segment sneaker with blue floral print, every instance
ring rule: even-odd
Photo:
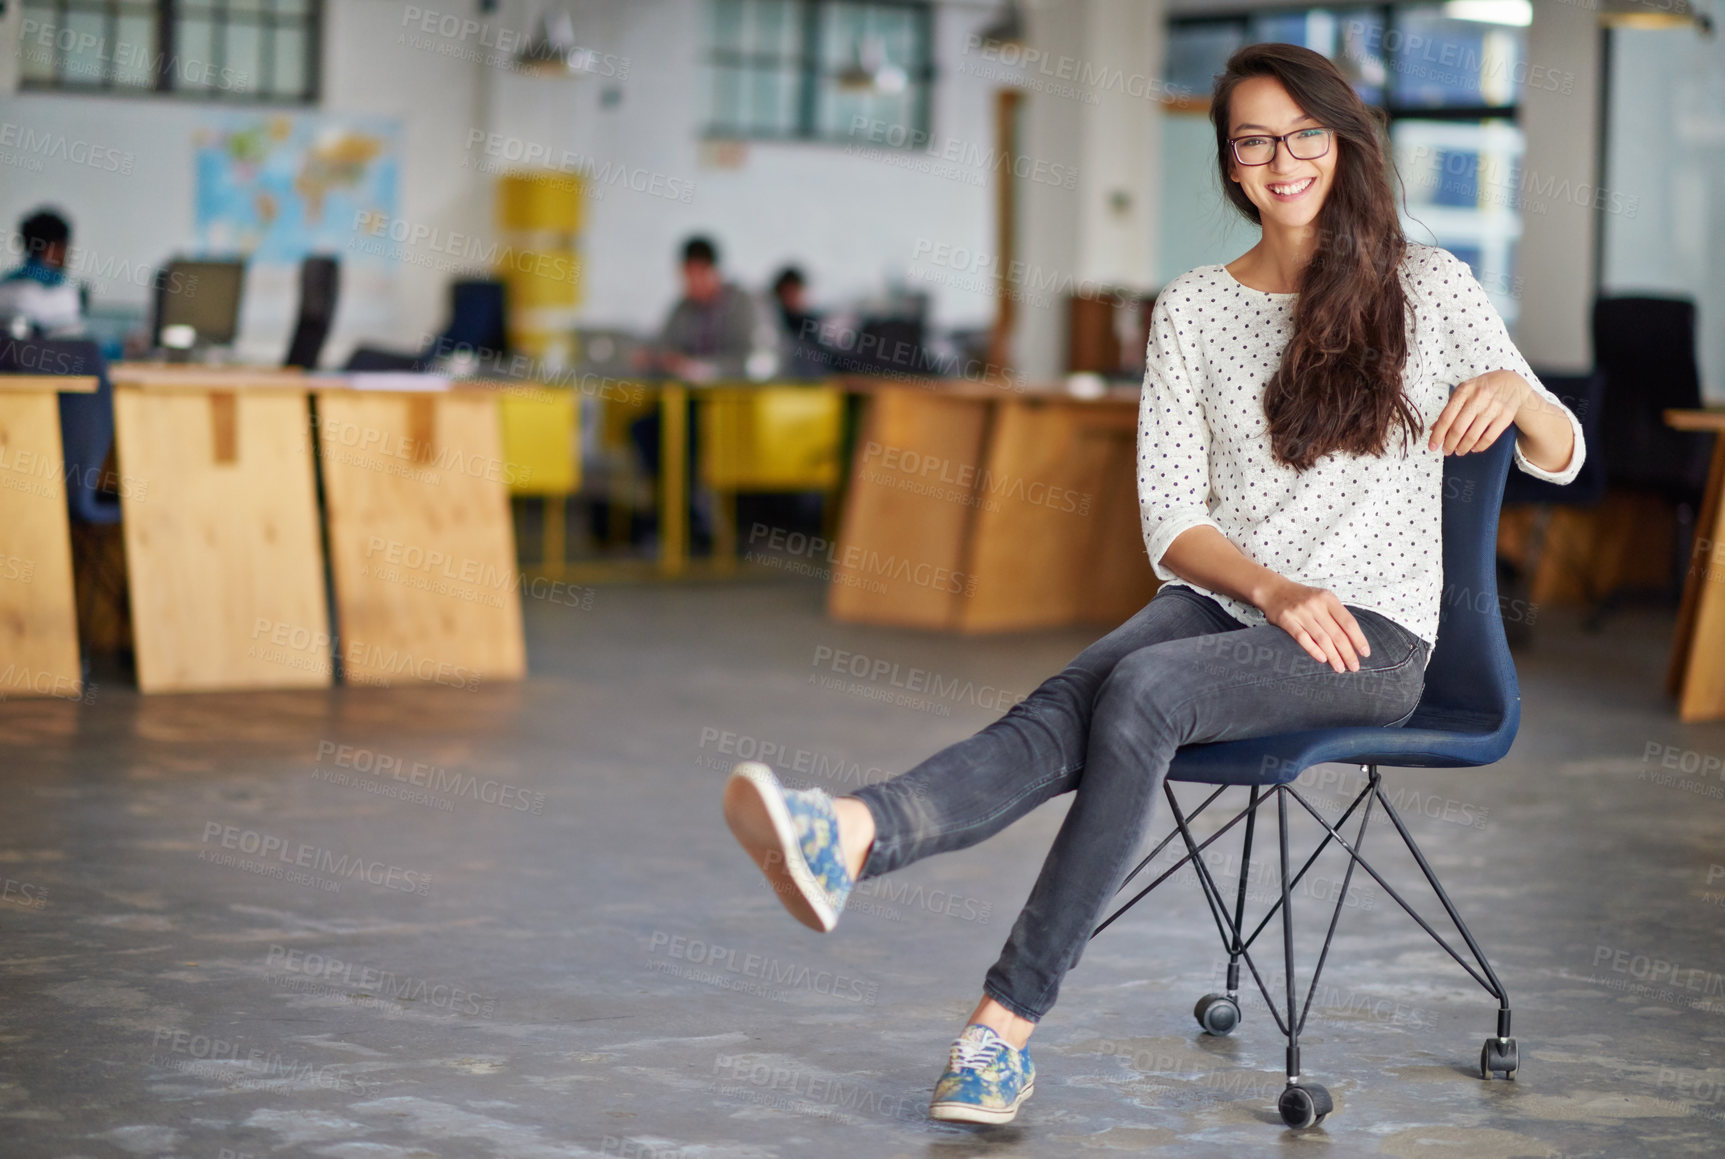
[[[1013,1048],[991,1028],[979,1023],[970,1023],[951,1047],[947,1069],[935,1086],[929,1114],[933,1119],[998,1125],[1011,1121],[1033,1092],[1035,1070],[1027,1049]]]
[[[742,762],[735,765],[726,784],[723,801],[724,815],[734,835],[767,877],[775,893],[790,913],[805,925],[820,932],[831,932],[855,883],[845,863],[839,838],[837,817],[831,796],[821,789],[784,790],[769,767],[759,762]]]

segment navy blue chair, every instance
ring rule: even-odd
[[[1325,1088],[1301,1079],[1299,1040],[1356,866],[1366,872],[1499,1003],[1497,1034],[1486,1040],[1481,1059],[1481,1077],[1514,1076],[1518,1064],[1507,993],[1381,786],[1379,767],[1453,768],[1491,764],[1506,755],[1518,730],[1521,699],[1498,604],[1495,557],[1498,516],[1517,432],[1513,424],[1484,452],[1446,458],[1442,520],[1444,581],[1438,637],[1427,666],[1423,696],[1411,717],[1400,727],[1346,727],[1297,732],[1232,742],[1186,746],[1177,753],[1164,786],[1175,827],[1124,880],[1120,893],[1175,839],[1182,838],[1187,854],[1099,923],[1093,938],[1184,865],[1193,865],[1229,957],[1225,993],[1203,997],[1194,1012],[1206,1033],[1227,1034],[1239,1023],[1240,964],[1245,962],[1287,1042],[1287,1084],[1277,1103],[1281,1118],[1292,1128],[1312,1127],[1334,1108]],[[1303,1006],[1297,1003],[1290,893],[1333,840],[1348,853],[1348,864]],[[1360,851],[1368,820],[1378,808],[1388,817],[1438,897],[1473,959],[1471,964],[1365,860]],[[1259,808],[1275,799],[1280,843],[1280,898],[1248,933],[1245,910],[1253,836]],[[1347,762],[1364,768],[1366,784],[1333,824],[1318,813],[1293,783],[1304,770],[1325,762]],[[1250,947],[1280,910],[1286,1002],[1280,1011],[1252,957]],[[1245,825],[1237,892],[1230,905],[1201,853],[1242,820]],[[1326,835],[1298,872],[1290,873],[1288,807],[1291,800],[1322,825]],[[1248,788],[1246,808],[1201,842],[1190,824],[1231,787]],[[1189,814],[1174,796],[1175,781],[1216,786]],[[1359,820],[1351,838],[1342,831],[1357,811]]]

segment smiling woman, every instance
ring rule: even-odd
[[[1011,1121],[1036,1085],[1027,1039],[1055,1001],[1145,836],[1173,756],[1183,746],[1345,725],[1401,726],[1419,703],[1441,605],[1443,455],[1484,450],[1515,422],[1518,466],[1554,483],[1572,480],[1584,454],[1577,421],[1533,376],[1468,268],[1445,250],[1406,242],[1394,208],[1378,121],[1327,58],[1297,45],[1255,44],[1234,53],[1211,101],[1223,187],[1238,210],[1263,229],[1260,242],[1234,263],[1195,268],[1167,284],[1153,306],[1138,430],[1139,520],[1149,560],[1163,585],[1149,603],[986,728],[899,775],[835,800],[820,789],[785,791],[765,763],[742,761],[727,782],[723,809],[731,829],[792,915],[818,932],[832,931],[855,885],[933,854],[973,846],[1056,795],[1073,791],[1075,800],[933,1092],[931,1117],[992,1125]]]

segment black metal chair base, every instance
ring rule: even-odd
[[[1096,927],[1091,936],[1100,934],[1158,886],[1189,863],[1195,870],[1228,958],[1225,994],[1212,994],[1200,999],[1193,1013],[1206,1034],[1230,1034],[1240,1021],[1239,990],[1241,962],[1246,965],[1287,1043],[1287,1085],[1278,1101],[1278,1112],[1286,1124],[1296,1130],[1315,1126],[1333,1111],[1333,1102],[1324,1087],[1303,1080],[1298,1046],[1357,866],[1366,873],[1499,1004],[1496,1034],[1486,1040],[1481,1055],[1481,1078],[1514,1078],[1519,1064],[1507,993],[1403,821],[1382,791],[1377,765],[1362,765],[1368,782],[1332,825],[1290,784],[1250,787],[1247,806],[1200,843],[1190,827],[1230,786],[1218,786],[1190,814],[1182,809],[1170,783],[1163,784],[1175,826],[1129,873],[1118,892],[1122,893],[1177,836],[1187,853],[1136,892]],[[1297,1001],[1291,894],[1333,840],[1350,857],[1303,1003]],[[1372,813],[1380,808],[1399,834],[1462,939],[1472,963],[1407,902],[1364,857],[1361,850]],[[1276,804],[1280,862],[1280,897],[1248,933],[1245,912],[1253,842],[1259,807],[1273,798]],[[1237,890],[1231,905],[1201,854],[1242,820],[1245,825]],[[1252,947],[1279,910],[1281,917],[1285,991],[1280,1009],[1252,956]],[[1322,841],[1296,872],[1290,873],[1288,803],[1291,798],[1326,831]],[[1342,830],[1357,811],[1360,815],[1351,841]]]

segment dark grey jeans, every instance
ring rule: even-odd
[[[1371,646],[1358,671],[1340,673],[1311,657],[1279,626],[1243,626],[1213,599],[1183,586],[1166,585],[1146,606],[978,734],[945,749],[904,774],[854,793],[869,807],[878,830],[861,876],[878,876],[932,854],[966,848],[994,834],[1057,793],[1077,794],[998,960],[986,974],[984,992],[1021,1017],[1037,1022],[1054,1005],[1063,975],[1075,965],[1144,840],[1167,769],[1178,746],[1329,726],[1402,724],[1412,713],[1423,690],[1427,643],[1380,613],[1348,606]]]

